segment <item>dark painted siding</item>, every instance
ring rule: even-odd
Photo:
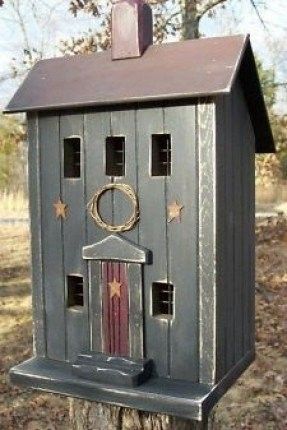
[[[130,356],[129,339],[129,282],[127,274],[127,264],[115,262],[102,262],[103,295],[102,299],[103,305],[103,315],[104,337],[104,352],[110,355],[123,356]],[[116,281],[119,285],[120,291],[119,295],[115,294],[111,291],[111,283]]]
[[[65,278],[71,274],[78,274],[83,276],[84,307],[70,308],[66,308],[66,356],[67,360],[72,361],[76,358],[79,352],[88,349],[89,345],[88,302],[88,284],[86,263],[82,258],[82,248],[86,243],[86,191],[84,177],[85,147],[83,143],[83,114],[60,115],[60,137],[61,161],[63,166],[64,155],[63,152],[64,145],[63,144],[64,139],[73,136],[79,136],[81,139],[81,176],[78,178],[65,178],[63,172],[63,167],[61,170],[61,183],[62,199],[68,206],[68,213],[67,218],[63,223],[63,259]]]
[[[41,127],[40,142],[43,153],[41,157],[42,175],[42,205],[44,230],[42,234],[44,277],[47,320],[47,341],[49,357],[61,360],[73,360],[80,351],[91,347],[96,350],[103,350],[103,330],[101,292],[103,284],[99,262],[92,262],[89,273],[81,255],[83,246],[97,242],[109,234],[97,226],[89,214],[89,202],[97,190],[111,181],[129,183],[138,194],[140,207],[140,223],[131,231],[122,235],[150,249],[153,254],[153,264],[141,267],[133,264],[128,264],[128,274],[130,281],[130,307],[136,311],[130,318],[129,338],[138,342],[130,348],[135,357],[147,356],[155,360],[155,372],[160,375],[198,381],[198,272],[197,249],[198,199],[196,128],[196,106],[176,106],[164,108],[131,110],[116,110],[112,112],[94,112],[41,117]],[[168,177],[151,177],[151,136],[155,133],[170,133],[172,141],[172,175]],[[126,173],[124,177],[112,178],[105,175],[105,146],[106,136],[125,136]],[[174,283],[174,318],[169,320],[152,316],[152,283],[160,281]],[[63,178],[63,138],[79,135],[82,139],[82,158],[81,178]],[[103,218],[116,223],[122,223],[129,213],[119,193],[106,194],[99,205]],[[82,309],[67,308],[66,277],[70,273],[84,276],[84,305]],[[167,205],[176,201],[184,206],[181,223],[173,222],[167,224]],[[56,220],[52,204],[60,197],[68,206],[67,220]],[[145,330],[139,320],[144,309]],[[91,279],[91,288],[87,285]]]
[[[216,107],[217,129],[216,159],[217,173],[217,208],[216,212],[217,224],[216,230],[217,236],[217,287],[218,291],[217,306],[217,365],[216,378],[219,379],[249,352],[254,350],[254,203],[254,158],[255,144],[253,131],[242,91],[237,82],[231,95],[219,98]]]
[[[140,220],[139,243],[149,249],[153,252],[153,265],[144,267],[144,296],[145,318],[144,336],[145,340],[145,352],[146,356],[153,359],[155,363],[155,370],[158,375],[167,375],[169,372],[168,353],[168,335],[170,322],[168,320],[156,318],[152,316],[152,295],[151,293],[152,283],[156,281],[167,281],[167,260],[166,237],[166,177],[158,177],[154,178],[150,176],[150,156],[151,134],[164,133],[163,113],[163,109],[145,109],[137,111],[137,131],[138,175],[138,182],[140,202]]]
[[[41,158],[39,140],[39,122],[37,114],[29,114],[27,118],[28,120],[28,138],[29,142],[28,153],[29,181],[29,201],[31,228],[31,247],[33,299],[33,342],[34,355],[45,357],[47,352],[46,337],[45,297],[43,277],[42,235],[42,224],[43,226],[41,200],[42,194],[40,168],[41,162]]]
[[[198,239],[197,224],[198,202],[197,165],[196,129],[195,125],[196,111],[196,106],[184,106],[164,108],[164,125],[165,133],[171,133],[172,149],[172,173],[166,182],[166,205],[176,201],[184,206],[182,212],[180,224],[174,221],[167,224],[167,257],[168,281],[174,285],[174,317],[170,326],[169,343],[170,375],[176,379],[187,379],[195,381],[198,379],[198,273]]]
[[[216,240],[215,229],[216,225],[215,212],[216,203],[215,194],[216,185],[215,176],[215,109],[214,104],[209,100],[201,100],[198,106],[197,118],[198,136],[198,156],[199,160],[198,165],[199,190],[198,195],[199,202],[198,219],[198,238],[199,280],[198,284],[199,288],[199,381],[203,383],[211,383],[215,382],[216,348],[216,302],[217,296],[216,273]]]
[[[66,324],[65,311],[66,307],[65,300],[65,286],[63,262],[63,247],[62,243],[63,237],[63,223],[61,219],[56,219],[54,211],[53,205],[62,194],[61,187],[60,141],[59,132],[59,120],[58,116],[50,116],[44,117],[40,116],[39,121],[39,137],[41,148],[41,164],[42,226],[43,272],[43,280],[45,292],[46,318],[47,352],[47,357],[58,360],[65,360],[66,356]]]

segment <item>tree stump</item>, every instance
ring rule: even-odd
[[[70,426],[70,430],[209,430],[213,429],[212,421],[213,413],[208,423],[200,423],[193,421],[172,417],[167,415],[137,411],[137,410],[88,401],[79,399],[69,398]]]

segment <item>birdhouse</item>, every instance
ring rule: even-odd
[[[203,421],[211,408],[254,359],[254,153],[274,152],[274,144],[254,59],[248,36],[206,38],[152,46],[152,23],[150,7],[141,0],[120,0],[113,5],[112,49],[108,51],[39,61],[34,67],[7,107],[6,112],[27,112],[29,143],[29,165],[33,279],[34,357],[10,370],[11,381],[17,384],[86,399],[170,414]]]

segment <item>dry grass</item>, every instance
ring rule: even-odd
[[[20,191],[15,193],[3,192],[0,193],[0,219],[23,218],[28,218],[28,202],[27,198],[23,192]]]
[[[257,313],[256,319],[257,329],[256,343],[257,353],[257,360],[244,374],[230,391],[223,398],[216,409],[214,429],[287,430],[287,357],[286,344],[287,278],[286,264],[287,258],[287,222],[282,217],[279,225],[277,221],[262,222],[257,228],[257,280],[258,284],[256,301]],[[1,227],[0,241],[0,358],[0,430],[69,430],[68,417],[68,403],[66,399],[58,396],[25,390],[7,385],[7,373],[11,366],[31,356],[32,343],[31,334],[32,329],[31,312],[28,234],[27,228],[19,227]]]
[[[28,229],[22,227],[1,227],[0,240],[0,369],[0,430],[7,430],[23,429],[28,430],[68,430],[67,418],[68,414],[66,400],[56,396],[34,392],[13,387],[8,384],[8,370],[15,364],[32,356],[32,341],[31,294]]]

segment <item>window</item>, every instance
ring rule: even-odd
[[[106,138],[106,175],[111,176],[125,176],[125,137],[119,136],[112,136]]]
[[[64,139],[64,178],[79,178],[81,175],[81,137],[70,137]]]
[[[174,288],[172,284],[168,283],[159,282],[155,282],[152,286],[152,296],[153,312],[153,316],[165,318],[169,318],[173,316],[174,292]]]
[[[68,275],[67,277],[67,281],[68,299],[67,306],[70,307],[82,306],[84,305],[83,292],[83,277],[79,275]]]
[[[170,134],[152,134],[152,165],[151,172],[152,176],[170,176],[171,172],[171,138]]]

